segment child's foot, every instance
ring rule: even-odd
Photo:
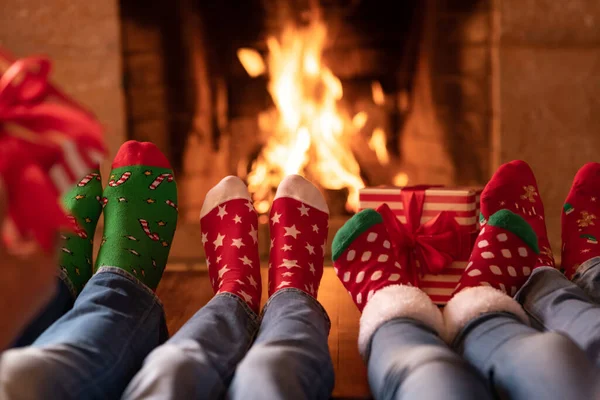
[[[536,234],[531,226],[520,216],[506,209],[497,212],[489,217],[476,242],[467,266],[455,291],[453,298],[449,301],[444,310],[444,317],[446,324],[446,338],[450,343],[462,328],[472,319],[482,314],[490,312],[509,312],[527,322],[525,314],[520,305],[512,298],[527,280],[538,258],[539,251]]]
[[[178,218],[177,201],[177,189],[171,166],[166,158],[153,143],[129,141],[122,145],[114,160],[108,184],[104,191],[102,202],[104,209],[104,233],[96,264],[96,269],[103,267],[118,267],[130,273],[154,291],[159,283],[166,265]]]
[[[418,320],[442,335],[443,321],[440,311],[423,291],[410,285],[407,269],[398,262],[394,253],[394,245],[388,233],[384,220],[379,212],[368,208],[356,214],[337,232],[332,245],[332,256],[337,276],[348,291],[356,305],[363,314],[360,321],[359,344],[360,353],[364,356],[371,337],[379,326],[392,319],[402,317]]]
[[[481,196],[481,213],[484,224],[490,216],[503,209],[507,209],[521,216],[533,229],[537,235],[540,253],[537,259],[532,267],[545,266],[554,266],[555,264],[546,229],[544,209],[534,174],[528,164],[520,160],[516,160],[505,164],[500,167],[486,186]]]
[[[568,279],[572,279],[576,273],[579,266],[588,259],[600,256],[600,246],[597,242],[600,238],[600,195],[600,163],[588,163],[581,168],[576,175],[572,186],[565,203],[562,215],[562,266]]]
[[[82,178],[72,189],[63,196],[63,205],[69,214],[68,218],[75,227],[74,233],[66,233],[62,235],[62,244],[59,265],[74,296],[78,295],[93,273],[92,255],[93,251],[93,240],[96,227],[102,208],[100,201],[102,194],[102,185],[99,171],[96,170]]]
[[[316,298],[323,272],[324,256],[328,230],[329,211],[324,198],[317,188],[304,178],[297,175],[292,175],[285,178],[281,183],[277,191],[270,213],[270,225],[271,247],[269,263],[269,296],[282,289],[289,288],[295,288],[303,291]]]
[[[261,288],[260,262],[258,252],[257,232],[258,226],[258,219],[246,186],[238,177],[230,176],[225,178],[208,192],[201,213],[202,242],[204,247],[210,280],[215,293],[231,293],[243,300],[254,312],[258,313],[260,304]]]

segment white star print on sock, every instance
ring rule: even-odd
[[[299,206],[298,210],[300,211],[302,217],[303,216],[308,216],[309,214],[309,208],[304,205],[306,204],[302,203],[300,208]]]
[[[295,268],[299,268],[301,267],[297,264],[297,260],[289,260],[284,258],[283,261],[283,263],[278,267],[281,268],[289,268],[287,269]]]
[[[244,257],[240,257],[239,260],[245,265],[252,265],[252,260],[250,260],[245,254]]]
[[[297,226],[293,225],[290,227],[284,227],[285,231],[286,231],[284,235],[285,236],[291,236],[295,239],[297,239],[297,235],[301,233],[296,227]]]
[[[221,205],[223,206],[218,206],[218,210],[217,217],[218,215],[221,219],[221,221],[224,217],[224,216],[228,214],[226,210],[226,205]]]
[[[251,229],[249,233],[249,234],[252,238],[254,243],[256,244],[258,239],[257,238],[257,232],[256,228],[252,225],[251,224]]]
[[[205,245],[207,243],[208,239],[208,234],[206,233],[202,233],[202,244]]]
[[[239,215],[235,215],[234,220],[234,221],[236,224],[241,223],[241,217]]]
[[[251,286],[253,286],[255,288],[257,287],[257,283],[251,275],[248,278],[248,280]]]
[[[315,246],[309,245],[311,244],[307,242],[305,247],[306,249],[309,253],[309,254],[313,255],[315,254],[314,247]]]
[[[223,241],[225,237],[226,236],[219,233],[217,236],[217,237],[213,243],[215,247],[215,251],[218,247],[223,246]]]
[[[280,213],[275,212],[271,219],[271,221],[274,225],[275,224],[280,222],[280,217],[283,215]]]
[[[292,250],[292,246],[290,245],[284,244],[282,248],[280,249],[283,251],[290,251]]]
[[[223,279],[222,278],[225,273],[230,271],[226,263],[222,268],[221,267],[218,271],[218,272],[219,279]],[[222,285],[222,280],[221,283]]]
[[[232,243],[231,246],[237,247],[239,250],[242,246],[246,246],[245,245],[240,237],[236,239],[232,239]]]

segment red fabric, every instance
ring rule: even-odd
[[[439,274],[453,261],[459,258],[462,241],[466,240],[459,226],[449,213],[442,211],[435,217],[423,225],[420,224],[422,210],[425,197],[423,191],[403,190],[402,195],[407,221],[407,225],[401,224],[387,204],[382,205],[376,210],[381,214],[395,250],[397,260],[407,268],[410,282],[415,286],[419,286],[420,277],[427,273]]]
[[[328,231],[328,214],[298,200],[285,197],[275,199],[273,203],[270,214],[271,248],[269,262],[269,297],[280,289],[289,288],[295,288],[305,292],[316,298],[323,273],[324,256]]]
[[[172,169],[168,160],[155,144],[148,142],[140,142],[132,140],[123,143],[112,164],[112,169],[128,166],[137,165],[141,165],[168,169]]]
[[[29,58],[13,62],[0,50],[0,57],[13,64],[0,77],[0,176],[4,181],[8,195],[9,216],[21,236],[34,238],[47,252],[53,248],[57,229],[70,226],[66,215],[59,204],[61,191],[78,182],[84,166],[85,173],[98,168],[97,159],[105,154],[101,127],[93,117],[50,85],[47,80],[50,69],[50,62],[42,58]],[[50,177],[53,170],[60,170],[63,178],[60,183]],[[75,157],[80,164],[74,164]]]
[[[234,199],[223,203],[216,207],[201,219],[202,238],[210,279],[214,292],[218,294],[226,292],[237,296],[246,302],[251,309],[258,313],[260,304],[261,288],[260,262],[258,253],[257,234],[258,224],[257,215],[251,202],[245,199]]]
[[[396,259],[396,255],[392,246],[392,239],[383,223],[379,223],[372,226],[355,239],[334,263],[335,272],[361,312],[374,293],[390,285],[406,284],[410,285],[407,266],[402,264]]]
[[[507,230],[493,226],[487,225],[482,228],[473,250],[467,266],[455,291],[457,293],[465,288],[477,286],[491,286],[513,296],[523,285],[531,273],[537,260],[537,254],[523,242],[518,236]]]
[[[562,214],[562,265],[568,278],[572,278],[580,264],[589,259],[600,255],[600,246],[598,242],[600,235],[600,163],[588,163],[581,168],[576,175],[572,186],[565,203]]]
[[[554,266],[555,264],[546,229],[544,208],[533,171],[525,161],[517,160],[505,164],[500,167],[486,186],[481,195],[481,212],[485,219],[502,209],[507,209],[523,217],[533,228],[538,238],[540,253],[534,266]]]

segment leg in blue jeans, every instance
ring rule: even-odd
[[[415,320],[407,318],[399,318],[388,321],[379,327],[372,337],[370,348],[366,353],[370,388],[375,399],[478,399],[491,399],[492,395],[482,377],[465,361],[448,347],[432,329]]]
[[[31,322],[24,330],[14,343],[12,347],[17,348],[31,345],[35,340],[57,320],[72,308],[74,303],[74,298],[72,293],[67,284],[61,279],[57,279],[57,287],[56,294],[46,306]]]
[[[279,290],[270,299],[264,309],[262,322],[256,341],[237,369],[228,393],[230,399],[328,399],[333,389],[334,381],[334,373],[327,340],[330,328],[330,322],[322,306],[313,298],[300,290],[289,288]]]
[[[35,341],[31,347],[6,351],[0,360],[0,398],[37,399],[50,397],[54,399],[95,399],[118,398],[141,365],[146,355],[166,338],[166,329],[163,310],[158,298],[146,287],[121,269],[110,267],[103,267],[95,274],[82,291],[71,310],[58,320]]]
[[[546,267],[536,269],[523,287],[517,294],[516,298],[522,305],[531,318],[532,322],[544,330],[557,331],[567,335],[585,351],[590,359],[600,366],[600,307],[593,298],[600,299],[600,258],[595,258],[581,265],[585,268],[583,273],[576,275],[573,282],[569,281],[564,275],[554,268]]]
[[[241,299],[229,293],[223,293],[217,295],[205,306],[196,313],[168,342],[157,348],[147,357],[141,370],[130,383],[123,397],[125,399],[209,399],[220,398],[225,394],[236,367],[251,345],[259,325],[259,318]]]
[[[514,315],[502,312],[491,312],[479,316],[468,323],[453,342],[458,352],[484,375],[500,398],[521,399],[589,399],[594,398],[595,383],[598,377],[596,369],[581,350],[568,337],[555,333],[542,333],[524,324]]]

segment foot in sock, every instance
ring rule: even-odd
[[[269,262],[269,296],[282,289],[289,288],[295,288],[303,291],[316,298],[323,272],[324,255],[328,231],[329,214],[327,205],[322,195],[314,185],[305,179],[297,175],[292,175],[285,178],[281,183],[277,191],[270,213],[270,224],[271,246]]]
[[[261,281],[257,234],[258,222],[257,215],[246,186],[238,177],[228,176],[208,192],[201,213],[202,242],[204,247],[210,280],[215,293],[229,293],[237,296],[244,301],[254,312],[258,313],[260,304],[262,286]]]
[[[576,175],[574,181],[563,208],[562,219],[562,264],[567,278],[572,279],[576,273],[579,266],[584,262],[594,257],[600,256],[600,246],[597,242],[600,238],[600,193],[600,163],[588,163],[581,168]]]
[[[507,209],[522,217],[534,230],[538,239],[540,253],[533,267],[544,266],[554,266],[555,264],[546,229],[544,209],[534,174],[528,164],[523,161],[516,160],[502,165],[493,176],[481,194],[481,214],[483,224],[492,215],[503,209]]]
[[[114,160],[110,178],[101,200],[104,207],[104,233],[96,264],[96,270],[101,267],[116,267],[125,270],[154,291],[159,283],[166,265],[178,218],[177,201],[177,189],[172,169],[167,159],[153,143],[129,141],[122,145]]]
[[[102,194],[102,185],[99,171],[94,171],[84,177],[68,192],[63,196],[62,200],[65,210],[69,213],[68,217],[74,227],[74,232],[65,233],[61,235],[62,243],[59,264],[61,269],[74,296],[78,295],[93,273],[92,257],[93,249],[93,240],[96,226],[102,210],[100,201]]]
[[[419,321],[440,334],[444,331],[441,313],[425,293],[418,288],[410,286],[408,272],[396,259],[393,243],[380,213],[370,208],[356,214],[337,232],[332,245],[332,256],[336,274],[351,296],[356,305],[362,313],[360,324],[359,341],[359,349],[364,358],[371,337],[379,326],[390,320],[397,318],[409,318]]]

